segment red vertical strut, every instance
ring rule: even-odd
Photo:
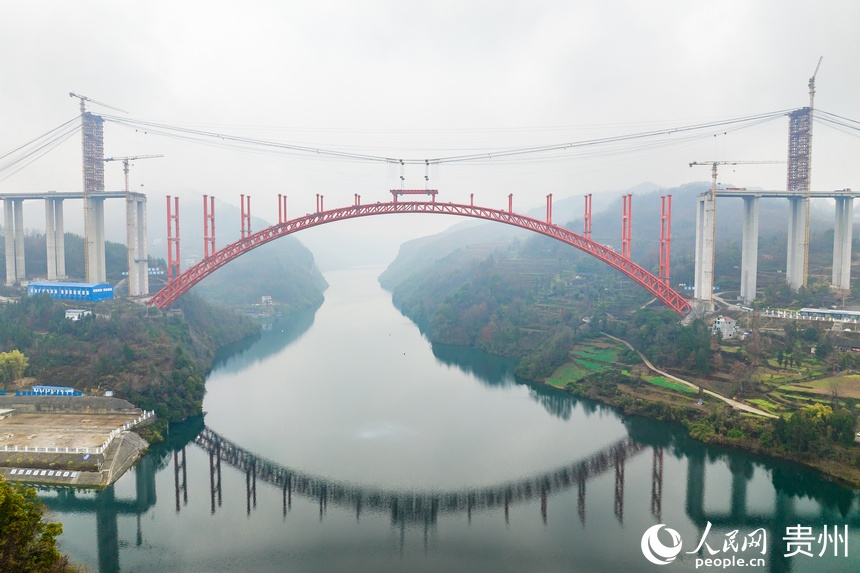
[[[547,224],[552,224],[552,193],[546,196],[547,203],[546,208],[546,220]]]
[[[215,231],[214,208],[214,196],[210,196],[204,195],[203,199],[204,215],[204,259],[215,253]]]
[[[632,194],[623,196],[622,236],[622,257],[630,259],[631,253],[631,235],[632,213]]]
[[[287,208],[287,195],[278,194],[278,200],[279,218],[278,220],[279,224],[285,223],[288,221]]]
[[[670,281],[671,243],[671,225],[672,195],[661,197],[661,227],[660,246],[659,269],[659,278],[669,287]]]
[[[474,206],[474,193],[470,193],[470,206]]]
[[[179,198],[175,196],[174,201],[175,208],[171,211],[171,196],[167,196],[167,224],[168,260],[168,283],[172,282],[180,273],[180,248],[179,209]]]
[[[584,227],[583,234],[587,239],[591,239],[592,223],[592,194],[587,194],[585,197]]]
[[[241,211],[241,238],[244,239],[251,234],[250,213],[250,196],[240,195]]]
[[[512,200],[513,194],[509,194],[508,198],[509,200],[509,206],[508,204],[509,213],[513,213],[512,204]]]

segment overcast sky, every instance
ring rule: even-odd
[[[860,121],[860,3],[855,0],[775,1],[455,1],[146,1],[33,2],[6,0],[0,17],[0,155],[79,115],[70,91],[127,111],[128,115],[91,103],[95,113],[367,155],[417,159],[562,143],[683,126],[808,106],[807,82],[822,55],[814,108]],[[472,191],[478,204],[504,207],[511,192],[518,211],[542,205],[546,194],[562,197],[623,190],[646,181],[665,187],[709,179],[709,169],[687,163],[708,160],[786,160],[787,118],[779,118],[754,127],[691,139],[676,137],[504,159],[442,165],[429,169],[430,183],[444,201],[465,202]],[[293,215],[313,211],[316,192],[326,194],[326,208],[350,204],[356,192],[366,201],[387,200],[391,188],[400,187],[400,168],[383,163],[347,161],[267,151],[239,152],[216,145],[199,145],[110,122],[105,125],[105,153],[109,156],[164,154],[165,158],[136,161],[131,174],[131,189],[191,199],[206,193],[238,206],[240,192],[253,196],[254,214],[276,221],[276,194],[287,194]],[[815,124],[813,189],[860,188],[860,141],[858,133]],[[76,135],[14,176],[0,171],[0,193],[81,189],[80,136]],[[785,165],[724,167],[719,180],[736,185],[784,189]],[[425,167],[407,166],[405,188],[424,188]],[[107,189],[123,188],[121,164],[106,167]]]

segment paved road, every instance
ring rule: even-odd
[[[778,416],[754,407],[726,397],[709,390],[703,389],[692,383],[665,372],[655,367],[645,356],[626,341],[603,332],[605,336],[622,343],[632,350],[637,353],[649,369],[663,376],[672,380],[688,386],[698,391],[702,391],[706,394],[717,398],[737,409],[754,414],[766,417],[777,418]]]

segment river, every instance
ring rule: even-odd
[[[610,408],[514,380],[513,362],[463,348],[434,347],[391,305],[390,296],[376,283],[377,269],[329,272],[325,303],[315,312],[271,324],[256,343],[227,349],[208,378],[203,417],[172,428],[168,442],[153,447],[133,470],[102,492],[47,488],[39,494],[63,526],[62,551],[97,572],[465,571],[512,572],[693,571],[758,569],[765,571],[857,571],[860,567],[860,505],[856,491],[836,486],[800,467],[696,443],[672,426],[636,417],[625,418]]]

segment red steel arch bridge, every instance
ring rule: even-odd
[[[286,196],[279,196],[279,222],[257,232],[250,232],[250,201],[242,195],[242,238],[216,251],[214,247],[214,201],[210,202],[204,196],[205,254],[204,259],[182,272],[178,272],[179,251],[178,198],[175,198],[175,211],[171,215],[171,197],[167,198],[168,214],[168,284],[150,298],[150,304],[165,310],[193,286],[218,269],[251,250],[279,238],[305,229],[339,221],[371,216],[413,213],[455,215],[503,223],[538,233],[560,241],[591,255],[627,276],[652,294],[666,306],[684,316],[691,310],[690,302],[669,286],[668,249],[669,236],[665,203],[663,217],[665,232],[661,239],[661,278],[634,262],[629,258],[630,198],[626,196],[622,242],[625,246],[621,253],[590,239],[590,196],[586,196],[586,227],[583,235],[551,223],[552,195],[547,196],[547,217],[544,221],[513,212],[510,195],[508,210],[476,206],[473,197],[469,204],[436,202],[437,190],[392,190],[393,201],[362,204],[357,194],[353,205],[327,210],[323,209],[322,196],[318,194],[316,212],[288,220],[286,213]],[[407,195],[424,195],[432,200],[402,201],[397,197]],[[671,196],[669,196],[669,212],[671,209]]]

